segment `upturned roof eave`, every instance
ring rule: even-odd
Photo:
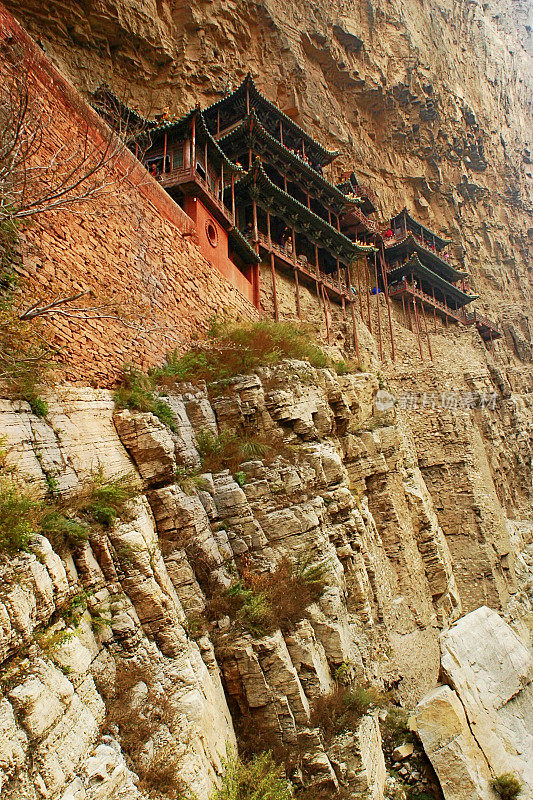
[[[405,206],[401,211],[391,217],[391,224],[400,217],[401,217],[405,214],[413,224],[419,227],[440,242],[443,247],[447,245],[452,244],[452,240],[445,239],[437,234],[417,220],[411,215]]]
[[[301,214],[322,230],[348,252],[352,253],[354,258],[359,254],[365,254],[376,250],[375,246],[358,244],[347,237],[286,192],[275,185],[265,173],[259,160],[256,162],[244,177],[235,184],[235,190],[240,191],[249,188],[252,184],[257,187],[259,178],[264,187],[275,196],[279,197],[282,201],[294,207]]]
[[[245,133],[250,130],[250,121],[253,121],[254,129],[258,130],[261,137],[266,140],[282,154],[286,156],[293,164],[299,168],[316,183],[327,190],[342,208],[343,210],[348,209],[354,206],[361,206],[365,200],[358,198],[348,198],[333,184],[328,181],[314,169],[299,158],[294,154],[282,143],[268,132],[259,119],[253,108],[250,113],[240,124],[227,134],[219,139],[218,142],[222,147],[225,142],[237,139]]]
[[[446,261],[437,253],[430,250],[420,243],[412,232],[410,232],[404,238],[386,247],[386,253],[393,253],[409,243],[412,243],[417,252],[422,252],[425,257],[433,259],[444,268],[450,271],[450,273],[455,280],[462,278],[467,277],[468,273],[458,270]]]
[[[244,93],[248,83],[251,95],[250,100],[254,95],[264,103],[275,113],[279,116],[282,121],[319,154],[319,162],[324,166],[330,163],[339,155],[340,151],[331,151],[324,147],[280,109],[260,92],[256,86],[251,73],[248,73],[240,85],[230,94],[206,107],[203,112],[210,113],[227,104],[240,93]]]
[[[456,287],[436,273],[431,270],[421,262],[418,256],[414,255],[405,263],[391,270],[388,274],[389,281],[397,276],[400,276],[407,271],[411,270],[419,273],[423,273],[430,282],[433,281],[442,288],[457,299],[462,300],[464,305],[478,299],[479,295],[471,295]]]

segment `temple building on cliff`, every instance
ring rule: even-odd
[[[387,230],[372,218],[378,201],[372,191],[360,184],[354,172],[343,173],[335,183],[331,164],[339,153],[327,150],[259,91],[249,74],[236,90],[203,110],[198,106],[179,120],[145,121],[145,132],[149,134],[149,146],[139,155],[147,169],[196,224],[199,246],[206,259],[260,310],[266,304],[273,317],[279,320],[278,284],[282,277],[293,285],[295,314],[302,320],[301,287],[305,286],[317,299],[324,314],[328,342],[332,321],[332,302],[340,306],[346,332],[350,311],[353,344],[358,354],[356,308],[372,334],[374,325],[382,357],[384,327],[388,328],[391,355],[394,360],[394,339],[390,300],[401,302],[406,322],[417,335],[422,356],[422,336],[426,337],[430,358],[432,354],[426,316],[440,317],[446,323],[475,324],[485,342],[501,336],[493,322],[464,310],[477,296],[469,291],[467,275],[452,264],[447,242],[412,218],[406,209],[393,217]],[[131,113],[106,89],[100,94],[122,115]],[[381,314],[386,310],[388,324],[382,325]]]

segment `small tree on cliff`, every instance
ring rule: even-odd
[[[121,156],[132,141],[141,139],[144,132],[138,121],[109,107],[105,110],[114,132],[102,125],[99,138],[87,123],[78,125],[79,135],[70,140],[54,138],[55,120],[61,113],[51,107],[48,96],[36,78],[40,71],[34,57],[12,41],[5,40],[0,43],[0,229],[15,222],[31,218],[43,213],[77,207],[106,193],[116,192],[118,183],[127,177],[127,168],[123,167],[121,177],[116,167]]]
[[[138,117],[133,123],[120,104],[106,108],[106,117],[113,129],[78,123],[79,136],[59,138],[56,133],[62,112],[51,107],[50,97],[38,79],[40,72],[38,57],[9,38],[0,39],[0,381],[20,396],[35,402],[35,386],[42,378],[55,352],[40,329],[37,319],[55,314],[80,320],[113,318],[134,327],[134,314],[86,291],[36,297],[30,307],[24,307],[23,293],[19,292],[19,231],[22,224],[47,213],[77,211],[105,195],[118,195],[120,184],[128,178],[133,162],[120,157],[133,141],[148,141]]]

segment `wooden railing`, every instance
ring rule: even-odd
[[[349,288],[341,273],[339,279],[335,278],[310,264],[307,260],[303,261],[301,257],[294,257],[293,253],[273,241],[263,233],[258,232],[258,240],[260,245],[269,252],[288,266],[298,270],[298,272],[312,280],[320,282],[329,290],[335,294],[346,297],[349,293]],[[253,235],[248,233],[247,237],[250,242],[253,242]]]
[[[469,325],[475,324],[477,328],[483,327],[497,336],[500,337],[501,333],[496,323],[485,316],[480,314],[477,310],[471,312],[464,310],[464,324]]]
[[[348,213],[352,213],[370,230],[374,233],[381,237],[382,233],[380,226],[363,213],[360,208],[353,206]]]
[[[391,297],[404,293],[408,293],[414,297],[419,298],[422,302],[431,307],[437,309],[444,314],[457,321],[465,324],[465,313],[463,309],[452,309],[446,304],[441,302],[406,281],[402,281],[398,286],[393,286],[389,287],[389,293]]]
[[[209,183],[196,171],[191,168],[178,168],[159,174],[156,178],[163,188],[168,188],[178,185],[188,183],[194,183],[201,187],[204,193],[208,196],[210,200],[224,215],[231,225],[235,224],[234,218],[232,213],[223,202],[215,193]]]

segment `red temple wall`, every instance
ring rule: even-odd
[[[252,285],[229,258],[228,239],[228,234],[200,200],[192,197],[186,197],[184,204],[184,209],[188,215],[196,224],[199,247],[202,253],[249,301],[253,304],[253,290]],[[207,230],[210,223],[216,231],[216,237],[210,241]]]
[[[116,380],[124,363],[131,363],[143,369],[162,361],[167,351],[184,345],[208,327],[210,319],[222,310],[243,318],[256,318],[248,282],[227,258],[227,235],[216,270],[207,260],[205,244],[198,240],[193,221],[146,172],[127,150],[112,164],[110,192],[68,211],[61,210],[40,215],[21,230],[25,251],[23,272],[27,303],[91,291],[91,304],[117,309],[103,312],[107,318],[81,320],[56,314],[46,320],[48,340],[58,349],[59,377],[75,382],[109,386]],[[110,135],[98,116],[44,56],[9,13],[0,4],[0,38],[13,38],[32,59],[32,73],[51,120],[42,154],[43,158],[64,146],[67,155],[88,129],[93,144],[103,143]]]

